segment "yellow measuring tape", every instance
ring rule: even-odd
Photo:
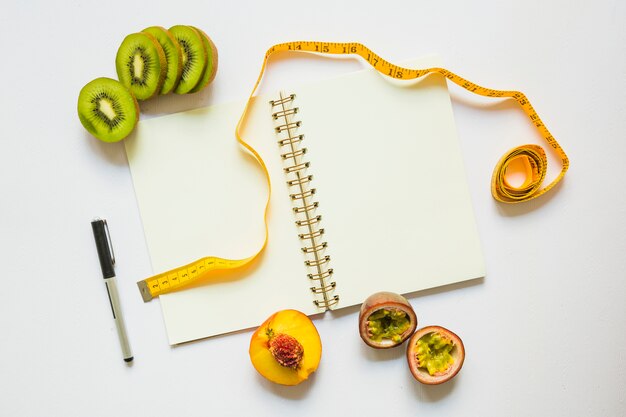
[[[356,43],[335,43],[308,41],[298,41],[274,45],[266,52],[260,73],[244,109],[236,128],[236,140],[255,157],[262,169],[268,183],[268,197],[264,213],[265,238],[262,246],[256,254],[242,260],[232,260],[213,257],[206,257],[189,264],[138,282],[138,286],[145,302],[164,293],[172,291],[204,277],[210,272],[227,271],[245,266],[257,258],[267,245],[268,237],[267,210],[271,196],[271,182],[267,168],[261,156],[241,138],[241,130],[245,123],[252,99],[262,79],[269,57],[274,53],[286,51],[296,51],[326,54],[359,55],[380,73],[396,79],[410,80],[434,73],[440,74],[461,87],[471,92],[482,96],[498,98],[512,98],[518,103],[542,136],[561,159],[562,169],[554,180],[542,188],[547,169],[547,158],[543,149],[536,145],[525,145],[514,148],[505,154],[496,165],[491,183],[492,195],[496,200],[507,203],[516,203],[533,199],[545,193],[557,184],[564,176],[569,166],[569,161],[564,151],[548,130],[524,94],[518,91],[494,90],[479,86],[443,68],[410,69],[397,66],[383,59],[362,44]],[[506,179],[507,169],[514,167],[518,170],[520,165],[525,173],[525,182],[519,186],[512,186]]]

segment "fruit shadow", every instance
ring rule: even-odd
[[[383,349],[379,349],[373,348],[367,345],[363,342],[361,345],[361,350],[364,357],[371,361],[381,362],[384,361],[398,360],[406,356],[406,341],[402,345],[391,348]]]
[[[308,379],[297,385],[293,386],[286,386],[277,384],[266,379],[259,374],[255,375],[258,384],[264,388],[267,391],[274,395],[288,400],[297,401],[303,399],[310,393],[316,378],[316,374],[314,371],[308,378]]]
[[[405,349],[401,346],[405,346],[404,344],[397,348],[381,349],[376,349],[369,346],[363,342],[360,345],[361,352],[364,357],[371,361],[383,361],[394,360],[403,356]],[[336,311],[332,310],[328,313],[335,319],[337,319],[349,315],[354,315],[354,326],[355,336],[360,337],[358,330],[358,318],[360,310],[360,305],[354,305],[356,306],[347,307]]]
[[[97,139],[85,130],[83,133],[84,140],[93,151],[94,153],[99,155],[101,158],[106,160],[110,163],[119,166],[127,166],[128,162],[123,142],[108,143]]]
[[[139,102],[141,113],[140,118],[150,118],[158,116],[167,115],[209,106],[211,104],[211,100],[213,93],[213,82],[197,93],[183,94],[170,93],[166,95],[159,95],[147,100]]]
[[[460,373],[452,379],[444,383],[437,385],[429,385],[423,384],[414,379],[407,366],[407,371],[405,375],[407,381],[407,385],[411,386],[416,398],[423,402],[437,402],[445,398],[453,392],[456,386],[458,379],[462,377],[462,374]]]

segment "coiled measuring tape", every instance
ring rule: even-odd
[[[267,211],[271,195],[271,183],[268,170],[262,158],[241,136],[241,130],[245,124],[252,99],[263,77],[269,57],[274,53],[288,51],[343,55],[359,55],[380,73],[395,79],[411,80],[433,73],[441,74],[452,82],[473,93],[487,97],[515,99],[542,137],[561,159],[562,170],[548,185],[541,187],[547,171],[547,157],[545,151],[539,146],[531,144],[517,147],[506,153],[497,163],[491,181],[492,196],[498,201],[506,203],[518,203],[539,197],[555,186],[564,176],[569,166],[569,161],[564,151],[554,138],[533,108],[527,97],[519,91],[496,90],[483,87],[469,81],[444,68],[410,69],[395,65],[383,59],[364,45],[357,43],[336,43],[309,41],[297,41],[274,45],[266,52],[260,73],[237,125],[235,133],[237,141],[253,155],[261,167],[268,184],[268,197],[264,211],[265,237],[263,244],[257,253],[245,259],[233,260],[214,257],[206,257],[181,267],[154,276],[137,283],[144,301],[149,301],[153,298],[199,280],[212,271],[223,271],[237,269],[254,261],[263,251],[267,245],[268,235]],[[525,173],[525,182],[517,187],[509,183],[506,177],[507,169],[512,165],[522,166]]]

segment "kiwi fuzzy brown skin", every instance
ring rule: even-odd
[[[177,86],[175,87],[174,92],[178,94],[186,94],[196,87],[202,78],[206,69],[208,61],[208,52],[203,40],[203,36],[193,27],[184,25],[177,25],[169,28],[170,33],[174,36],[179,43],[181,47],[183,55],[183,68],[181,77]]]
[[[414,378],[420,382],[427,385],[436,385],[444,383],[456,376],[461,369],[463,365],[465,357],[465,349],[462,341],[460,337],[451,331],[441,326],[428,326],[416,331],[408,342],[406,354],[409,368]],[[433,332],[438,333],[451,340],[454,346],[453,350],[451,354],[454,359],[454,363],[441,375],[430,375],[427,371],[420,367],[417,358],[417,343],[419,339],[428,334]]]
[[[165,78],[162,86],[159,92],[162,95],[170,93],[177,85],[182,74],[182,50],[176,38],[165,28],[158,26],[151,26],[141,31],[147,33],[155,37],[163,49],[166,58],[167,68]]]
[[[139,105],[133,94],[117,80],[102,77],[93,80],[84,86],[79,93],[77,108],[80,121],[87,131],[95,137],[105,142],[117,142],[129,135],[135,127],[139,119]]]
[[[193,27],[202,37],[204,45],[207,50],[207,66],[202,77],[196,86],[188,92],[191,93],[195,93],[200,91],[210,84],[216,76],[218,65],[218,52],[216,46],[207,34],[199,28]]]
[[[359,333],[363,341],[371,347],[378,349],[386,349],[399,346],[412,335],[417,326],[417,317],[411,305],[406,298],[398,294],[390,292],[378,292],[368,297],[362,304],[359,316]],[[380,341],[376,341],[371,338],[369,333],[368,326],[369,317],[375,312],[381,309],[395,309],[400,310],[407,314],[410,324],[409,328],[400,335],[400,341],[394,341],[390,339],[385,339]]]
[[[126,36],[119,48],[115,60],[118,77],[121,83],[131,90],[138,100],[146,100],[154,96],[159,93],[164,82],[167,71],[167,63],[164,51],[156,38],[152,34],[140,32]],[[142,66],[141,73],[138,77],[135,66],[137,59]]]

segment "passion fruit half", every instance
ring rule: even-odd
[[[359,318],[359,332],[361,337],[366,344],[374,348],[381,349],[390,348],[398,346],[411,336],[415,330],[417,325],[417,317],[411,305],[406,298],[398,294],[390,292],[378,292],[368,297],[364,302],[361,307]]]
[[[408,343],[407,350],[407,359],[410,370],[415,379],[424,384],[431,385],[435,385],[443,383],[453,378],[460,370],[464,362],[465,354],[464,346],[462,340],[455,333],[440,326],[427,326],[415,332]]]

